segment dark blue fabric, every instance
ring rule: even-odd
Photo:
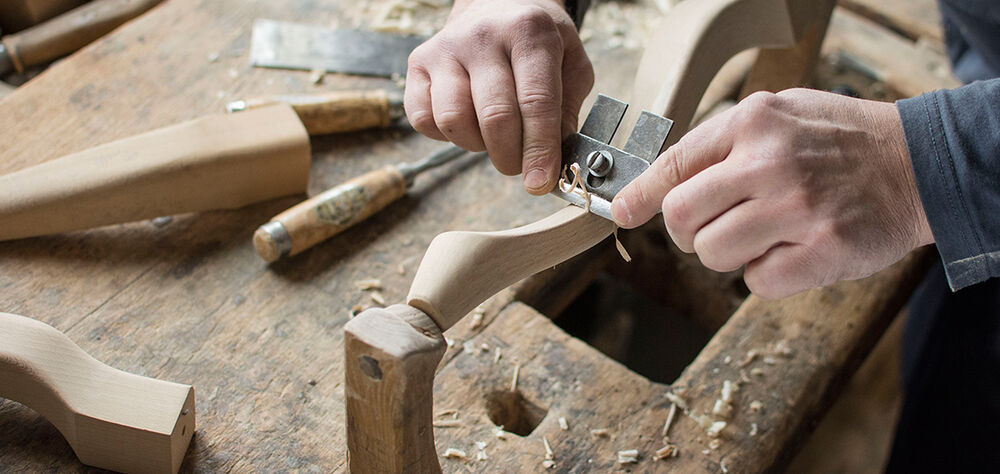
[[[1000,77],[1000,38],[997,33],[1000,29],[1000,3],[996,0],[943,0],[939,3],[942,16],[942,20],[948,55],[952,62],[954,74],[964,82],[969,83],[974,81]]]
[[[937,91],[897,102],[920,196],[952,289],[956,290],[1000,275],[1000,79],[976,82],[951,91]]]

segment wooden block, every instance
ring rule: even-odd
[[[30,318],[0,312],[0,396],[23,403],[46,417],[63,435],[84,464],[122,472],[151,473],[177,473],[195,429],[195,404],[193,387],[130,374],[110,367],[94,359],[55,328]]]

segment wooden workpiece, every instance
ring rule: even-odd
[[[305,196],[276,199],[235,210],[206,212],[0,243],[0,311],[29,315],[59,328],[96,359],[121,370],[198,386],[198,428],[180,471],[341,471],[347,468],[343,330],[353,306],[374,306],[371,292],[359,291],[354,282],[379,278],[381,295],[389,302],[404,302],[417,265],[434,236],[446,230],[503,230],[537,221],[565,206],[557,197],[529,197],[518,179],[501,177],[486,160],[463,159],[427,173],[402,199],[369,220],[305,252],[268,266],[257,258],[249,240],[256,227]],[[451,341],[434,381],[434,413],[456,409],[459,425],[434,428],[439,456],[450,448],[464,450],[469,460],[438,458],[444,472],[543,470],[546,439],[554,452],[555,473],[565,469],[654,471],[669,466],[718,473],[721,461],[754,473],[779,464],[836,391],[841,380],[877,335],[906,288],[899,268],[870,279],[804,295],[790,306],[750,299],[680,380],[689,385],[686,399],[700,412],[718,396],[718,384],[731,376],[718,359],[722,348],[738,362],[740,354],[786,337],[816,342],[771,366],[755,360],[779,397],[765,397],[765,383],[742,385],[733,424],[724,431],[720,448],[701,455],[706,440],[690,419],[679,415],[669,435],[682,451],[677,458],[653,461],[668,408],[667,386],[650,382],[569,335],[517,298],[559,301],[588,282],[575,273],[560,286],[533,280],[503,291],[485,304],[480,327],[461,321],[444,334]],[[171,0],[54,66],[3,99],[0,116],[6,143],[0,150],[0,172],[7,173],[108,142],[225,110],[228,101],[267,95],[394,87],[393,81],[330,74],[319,87],[303,72],[251,68],[247,58],[252,19],[267,18],[329,26],[373,25],[379,8],[331,0],[277,4],[270,2]],[[401,128],[311,139],[310,196],[380,166],[414,160],[441,145]],[[77,470],[84,469],[58,430],[36,413],[13,401],[1,400],[0,411],[0,471]],[[596,89],[627,100],[640,50],[613,46],[598,35],[587,43],[598,72]],[[526,437],[496,438],[491,414],[514,430],[540,422]],[[416,16],[439,25],[448,11],[421,5]],[[617,451],[639,449],[638,465],[617,465]],[[753,396],[765,404],[758,420],[742,413]],[[508,395],[515,366],[518,371],[517,396]],[[761,438],[749,437],[747,422],[757,422]],[[545,274],[557,279],[562,268],[575,268],[573,260]],[[477,460],[477,441],[485,442],[486,460]],[[607,428],[610,438],[593,437],[589,430]],[[896,293],[873,294],[878,285],[898,289]],[[568,431],[559,428],[558,418],[567,418]],[[730,339],[741,330],[753,337]]]

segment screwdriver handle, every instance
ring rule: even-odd
[[[253,109],[277,103],[285,103],[292,106],[310,135],[318,135],[349,132],[367,129],[388,127],[393,120],[402,115],[402,106],[400,101],[390,99],[389,94],[383,90],[369,91],[339,91],[322,94],[308,95],[283,95],[250,99],[229,104],[229,111]]]
[[[284,256],[297,254],[328,238],[337,234],[372,215],[404,195],[407,187],[404,177],[395,166],[389,165],[360,176],[300,203],[276,216],[254,233],[253,244],[259,256],[266,261],[272,262]]]

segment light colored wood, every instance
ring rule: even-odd
[[[95,0],[22,32],[2,37],[2,42],[7,49],[17,72],[23,72],[25,68],[46,63],[77,50],[160,3],[163,0]]]
[[[84,3],[87,0],[4,0],[0,5],[0,28],[6,31],[17,31],[34,25],[60,14]]]
[[[446,232],[435,237],[424,256],[417,271],[406,300],[410,306],[420,309],[434,320],[442,330],[446,330],[479,304],[506,287],[538,272],[551,267],[591,247],[607,237],[614,229],[614,223],[575,206],[569,206],[546,218],[519,228],[496,232]]]
[[[381,210],[404,195],[407,188],[405,180],[397,167],[389,165],[346,182],[298,204],[274,217],[270,221],[280,223],[289,237],[291,246],[288,255],[295,255],[347,229]],[[258,256],[271,263],[281,257],[280,249],[273,236],[261,227],[254,234],[253,243]]]
[[[0,240],[16,239],[194,211],[236,208],[275,197],[304,192],[308,181],[310,146],[306,132],[292,109],[284,104],[241,114],[210,116],[100,146],[5,175],[0,178]]]
[[[49,420],[63,434],[83,464],[122,472],[177,473],[195,429],[195,403],[193,387],[130,374],[110,367],[94,359],[62,333],[51,326],[29,318],[7,313],[0,313],[0,396],[23,403]]]
[[[961,86],[961,82],[952,75],[948,59],[941,53],[911,42],[856,14],[838,7],[832,17],[830,27],[831,33],[823,46],[823,54],[845,52],[872,70],[877,79],[884,81],[890,88],[902,97],[910,97],[938,89],[949,89]]]
[[[840,0],[840,4],[845,8],[882,24],[904,35],[914,41],[923,39],[933,42],[939,48],[943,48],[943,37],[940,14],[936,0]]]
[[[783,48],[792,47],[815,23],[827,21],[821,11],[812,9],[806,0],[706,0],[683,2],[674,7],[657,28],[655,35],[648,43],[638,70],[628,113],[622,123],[630,127],[643,109],[674,119],[674,127],[663,148],[676,142],[687,130],[693,118],[699,102],[711,80],[724,63],[737,53],[754,47]],[[619,131],[612,144],[621,145],[628,135]]]
[[[350,471],[357,473],[421,473],[440,472],[440,467],[434,447],[432,427],[432,391],[435,371],[446,349],[445,340],[435,323],[420,311],[405,305],[395,305],[385,309],[369,309],[344,325],[347,426]]]
[[[383,90],[373,90],[369,91],[339,91],[313,95],[284,95],[249,99],[245,101],[247,109],[252,109],[280,103],[286,103],[292,106],[305,126],[310,135],[351,132],[373,128],[384,128],[389,126],[392,120],[392,111],[389,100],[389,95]]]

